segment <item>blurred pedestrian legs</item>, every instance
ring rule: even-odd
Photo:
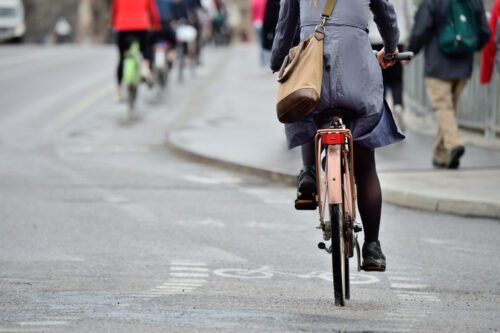
[[[449,154],[453,149],[464,145],[464,141],[459,132],[456,116],[458,101],[467,81],[465,79],[445,80],[429,77],[425,79],[427,91],[430,101],[433,106],[438,124],[438,132],[434,140],[433,150],[434,154],[434,164],[440,165],[447,163]]]
[[[259,48],[259,59],[260,65],[262,72],[267,72],[269,67],[270,61],[270,51],[263,49],[263,24],[265,12],[266,4],[266,0],[251,0],[251,15],[252,23]]]

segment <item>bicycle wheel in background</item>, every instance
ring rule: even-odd
[[[123,81],[127,89],[127,93],[128,115],[129,119],[132,119],[138,92],[138,87],[141,79],[140,72],[140,66],[141,60],[140,47],[138,42],[134,41],[126,52],[124,61],[123,66]]]
[[[128,105],[128,117],[130,121],[131,119],[132,121],[133,117],[137,96],[137,91],[138,87],[134,85],[130,85],[127,87],[128,93],[127,103]]]

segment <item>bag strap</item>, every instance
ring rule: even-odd
[[[321,16],[321,24],[319,25],[324,26],[326,22],[326,21],[332,14],[335,7],[337,1],[335,0],[327,0],[324,6]]]
[[[324,39],[325,33],[325,29],[324,27],[326,23],[326,21],[332,14],[337,1],[338,0],[326,0],[321,16],[321,19],[320,24],[315,27],[315,36],[317,40],[321,40]]]

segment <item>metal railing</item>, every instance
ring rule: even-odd
[[[463,92],[459,102],[457,117],[460,126],[473,129],[484,131],[485,136],[489,138],[494,138],[497,133],[500,133],[500,75],[496,72],[493,79],[489,85],[479,85],[479,57],[476,57],[472,77],[468,82]],[[404,67],[404,75],[405,103],[408,109],[420,115],[428,114],[432,109],[427,98],[424,82],[424,58],[421,53],[408,65]]]

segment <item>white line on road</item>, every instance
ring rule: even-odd
[[[23,326],[50,326],[65,325],[69,324],[65,321],[31,321],[27,322],[19,322],[16,324]]]
[[[173,286],[193,286],[198,287],[203,286],[203,283],[190,283],[182,282],[178,283],[168,282],[156,287],[159,288],[163,288]]]
[[[391,288],[396,289],[424,289],[428,287],[428,286],[424,284],[420,284],[402,283],[391,283]]]
[[[204,277],[208,278],[208,273],[170,273],[170,276],[175,277],[184,277],[188,278],[201,277],[199,278]]]
[[[0,333],[4,333],[25,332],[40,332],[44,330],[44,328],[24,328],[6,327],[0,327]]]
[[[204,177],[195,175],[185,175],[181,177],[185,180],[192,182],[209,185],[228,184],[238,184],[242,182],[243,181],[239,178],[230,176],[225,176],[223,175],[219,176],[217,175]]]
[[[173,279],[169,279],[167,283],[185,283],[190,284],[188,283],[197,284],[203,284],[207,282],[207,280],[205,279],[183,279],[171,278]]]
[[[142,300],[148,300],[163,296],[180,294],[192,292],[206,284],[209,273],[209,269],[207,268],[205,263],[197,262],[190,262],[187,260],[175,260],[171,262],[171,271],[169,280],[147,291],[132,294],[130,297],[140,298]]]
[[[160,291],[171,290],[194,290],[202,286],[202,285],[195,286],[191,285],[192,286],[160,286],[155,289],[156,290]]]
[[[206,266],[206,263],[197,262],[179,261],[172,261],[171,264],[173,266]]]
[[[407,299],[410,298],[418,302],[418,301],[423,302],[439,302],[440,300],[438,297],[429,295],[430,296],[417,296],[409,294],[398,294],[398,297],[401,298]]]
[[[65,126],[66,124],[75,119],[99,100],[109,94],[113,92],[113,87],[111,83],[106,83],[106,84],[93,91],[91,95],[83,96],[77,101],[68,108],[67,107],[67,111],[52,119],[48,128],[48,132],[56,131]]]
[[[208,268],[192,267],[180,267],[174,266],[170,268],[172,272],[173,271],[183,271],[200,272],[207,272],[209,271]]]

